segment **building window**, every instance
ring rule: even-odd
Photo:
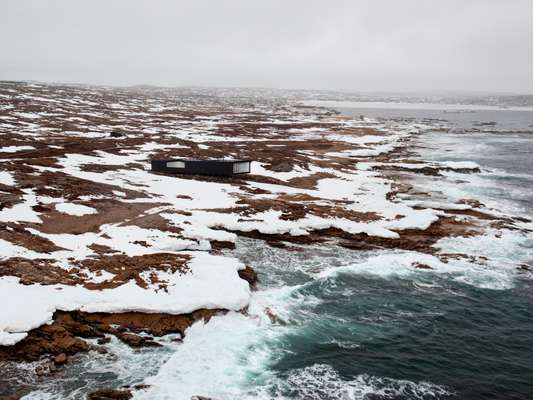
[[[185,168],[185,162],[181,161],[173,161],[171,162],[167,162],[167,167],[172,168]]]
[[[248,162],[241,162],[237,163],[234,163],[233,166],[233,173],[246,173],[250,172],[250,163]]]

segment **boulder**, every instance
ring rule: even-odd
[[[54,363],[57,365],[61,365],[66,363],[67,361],[67,357],[65,353],[61,353],[54,358]]]
[[[281,162],[279,163],[273,164],[268,167],[271,171],[280,172],[289,172],[293,170],[293,165],[289,162]]]
[[[106,389],[102,389],[89,393],[86,400],[127,400],[132,398],[131,390],[124,390]]]
[[[238,271],[239,277],[242,279],[246,280],[249,284],[251,288],[255,288],[258,279],[257,278],[257,274],[251,267],[247,266],[245,268]]]

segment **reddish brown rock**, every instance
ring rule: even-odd
[[[435,253],[438,249],[432,246],[444,237],[462,236],[467,237],[482,234],[482,229],[477,221],[458,221],[453,217],[444,216],[432,224],[427,230],[417,229],[409,229],[398,231],[400,238],[386,238],[369,235],[365,233],[351,234],[335,228],[330,228],[311,232],[307,235],[293,236],[286,234],[264,234],[256,230],[247,232],[237,231],[232,231],[241,236],[264,240],[270,245],[277,247],[285,247],[284,243],[292,243],[301,245],[325,242],[334,238],[340,239],[339,245],[350,249],[359,250],[380,249],[384,248],[409,250],[427,253]]]
[[[413,267],[419,269],[425,269],[429,270],[433,269],[432,267],[426,264],[422,263],[419,263],[417,262],[412,264]]]
[[[251,288],[255,288],[257,283],[257,273],[251,267],[247,266],[245,268],[238,271],[239,277],[242,279],[246,280],[249,284]]]
[[[532,267],[527,264],[521,264],[516,268],[521,271],[530,272],[532,269]]]
[[[281,161],[267,166],[266,168],[272,171],[279,172],[289,172],[293,170],[293,164],[289,162],[285,161]]]
[[[2,239],[34,251],[44,253],[48,253],[56,251],[63,250],[61,247],[57,246],[49,240],[41,236],[30,233],[27,229],[27,225],[16,223],[0,223],[0,239]]]
[[[54,358],[54,363],[57,365],[61,365],[66,363],[67,361],[67,357],[65,353],[61,353]]]
[[[26,338],[12,346],[0,346],[0,360],[5,359],[34,361],[46,354],[57,356],[62,353],[67,354],[74,354],[80,352],[84,352],[89,350],[89,345],[83,340],[75,336],[61,325],[55,324],[40,327],[30,332]]]
[[[63,354],[67,356],[81,352],[92,350],[106,350],[100,347],[91,346],[81,338],[100,338],[104,344],[108,341],[106,334],[114,335],[132,347],[160,346],[154,339],[137,333],[144,332],[150,335],[159,336],[175,333],[179,334],[183,337],[186,329],[197,321],[208,321],[212,316],[226,312],[219,309],[201,309],[192,313],[179,315],[139,313],[135,312],[111,314],[105,313],[86,313],[77,311],[71,312],[56,311],[52,325],[44,325],[29,332],[27,337],[12,346],[0,346],[0,360],[35,361],[46,355],[57,356],[62,362]]]
[[[130,390],[124,389],[119,390],[115,389],[102,389],[89,393],[86,400],[127,400],[133,397]]]
[[[210,242],[210,243],[213,250],[231,249],[235,249],[235,243],[227,241],[214,241],[214,240]]]
[[[147,337],[125,332],[126,333],[117,333],[116,336],[123,342],[127,344],[131,347],[137,348],[142,347],[157,347],[162,346],[157,342],[155,342],[152,337]]]
[[[102,337],[97,340],[97,342],[99,345],[103,345],[108,343],[112,340],[111,339],[110,337]]]

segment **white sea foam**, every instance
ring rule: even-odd
[[[459,261],[449,261],[461,267],[466,266],[464,273],[456,276],[456,280],[482,288],[489,289],[508,289],[513,287],[517,272],[517,267],[521,264],[526,264],[533,259],[533,234],[506,230],[502,231],[487,231],[484,235],[471,237],[453,237],[442,239],[437,243],[443,253],[463,253],[472,254],[482,258],[483,264],[475,264]]]
[[[453,280],[481,288],[497,290],[509,289],[513,287],[516,274],[516,264],[507,260],[502,266],[502,258],[489,259],[482,265],[462,258],[456,259],[451,259],[446,263],[442,262],[436,256],[415,252],[392,251],[388,252],[382,252],[370,257],[364,261],[340,267],[329,268],[316,275],[317,279],[334,279],[340,274],[357,274],[378,276],[387,279],[395,278],[406,279],[412,279],[422,274],[427,275],[448,276]],[[421,269],[415,267],[416,263],[426,264],[432,269]],[[450,253],[454,248],[450,245],[447,249]],[[465,246],[460,246],[461,252],[466,251]]]
[[[255,397],[249,388],[266,386],[273,378],[272,373],[268,367],[281,353],[276,354],[275,349],[282,349],[281,339],[291,328],[279,323],[273,323],[265,311],[267,306],[270,314],[282,321],[290,316],[290,309],[302,299],[290,297],[297,287],[284,287],[279,289],[272,289],[254,293],[249,309],[249,315],[235,313],[214,317],[207,324],[197,323],[187,330],[183,343],[163,366],[155,376],[145,381],[151,385],[149,389],[136,393],[135,399],[171,400],[188,400],[194,395],[206,396],[220,400],[227,399],[251,399]]]
[[[146,380],[150,387],[146,390],[136,392],[134,399],[173,400],[188,400],[195,395],[205,396],[219,400],[272,399],[297,398],[322,399],[362,399],[369,394],[415,394],[417,398],[441,395],[448,392],[442,387],[424,382],[418,383],[361,375],[351,379],[342,379],[331,366],[316,365],[292,371],[287,378],[276,376],[270,366],[285,353],[283,341],[299,327],[270,321],[264,311],[266,306],[282,321],[290,316],[304,299],[295,295],[299,287],[284,287],[255,293],[251,303],[249,316],[235,313],[213,318],[208,324],[197,323],[188,329],[184,342],[152,378]],[[350,345],[342,342],[343,347]]]
[[[168,335],[162,338],[157,338],[158,342],[165,346],[154,348],[134,349],[110,335],[110,342],[106,345],[109,353],[102,354],[95,352],[74,356],[69,364],[69,368],[50,378],[37,376],[34,371],[35,365],[25,371],[20,369],[25,365],[17,365],[15,373],[25,381],[33,385],[38,384],[38,389],[21,398],[25,400],[71,400],[86,399],[86,393],[101,387],[108,388],[123,385],[133,385],[141,383],[147,374],[155,373],[177,348],[180,344],[175,341],[177,335]],[[92,344],[96,344],[94,340],[87,340]],[[87,376],[83,373],[87,371],[91,371]]]
[[[365,374],[356,376],[352,378],[342,378],[331,366],[322,364],[315,364],[309,367],[291,371],[288,377],[278,378],[263,389],[260,398],[270,398],[283,399],[288,397],[293,398],[313,400],[351,400],[366,399],[370,395],[383,396],[387,398],[402,398],[406,396],[411,399],[423,399],[436,398],[450,393],[446,388],[426,382],[417,383],[405,380],[397,380],[386,378],[370,376]]]

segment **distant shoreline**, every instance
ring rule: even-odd
[[[353,101],[318,100],[317,100],[306,100],[299,102],[306,106],[328,107],[355,108],[382,109],[408,109],[433,110],[454,111],[458,112],[465,111],[520,111],[533,112],[533,107],[516,107],[518,106],[509,107],[482,105],[445,104],[433,103],[419,103],[397,102]]]

